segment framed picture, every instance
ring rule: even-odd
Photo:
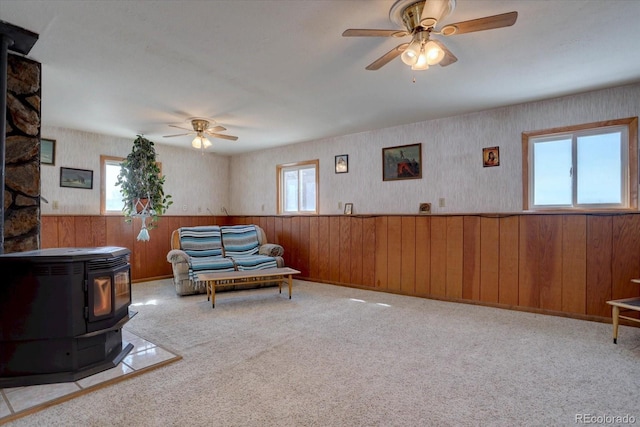
[[[348,155],[344,154],[342,155],[336,155],[335,158],[335,173],[348,173]]]
[[[382,153],[383,181],[410,179],[421,179],[422,175],[421,166],[422,162],[421,157],[421,143],[409,145],[383,148]]]
[[[353,212],[353,203],[346,203],[344,209],[344,214],[347,215],[351,215]]]
[[[491,147],[483,148],[483,167],[488,167],[499,166],[500,162],[499,153],[499,147]]]
[[[420,203],[419,208],[419,213],[422,214],[430,214],[431,212],[431,204],[429,203]]]
[[[65,187],[85,189],[93,189],[93,171],[91,170],[76,169],[72,168],[60,167],[60,187]]]
[[[40,164],[53,165],[55,164],[55,147],[56,141],[49,139],[41,139],[40,144]]]

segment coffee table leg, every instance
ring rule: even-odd
[[[619,323],[619,315],[620,309],[617,305],[612,307],[613,333],[613,343],[617,345],[617,339]]]
[[[212,309],[215,308],[215,289],[217,282],[218,281],[211,281],[211,295]]]
[[[289,295],[289,299],[291,299],[292,291],[292,276],[290,273],[288,276],[288,283]]]

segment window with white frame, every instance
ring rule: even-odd
[[[637,164],[637,118],[632,118],[536,132],[523,133],[523,181],[524,209],[538,210],[543,209],[620,209],[637,208],[638,169]]]
[[[100,156],[101,164],[101,214],[105,215],[110,214],[122,214],[123,202],[123,197],[119,186],[116,185],[117,177],[120,172],[120,165],[125,158],[105,156]]]
[[[319,210],[318,201],[319,194],[318,187],[318,182],[319,160],[308,161],[279,165],[277,167],[278,197],[278,213],[283,214],[318,214]]]

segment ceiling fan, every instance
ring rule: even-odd
[[[452,54],[442,42],[430,37],[433,35],[450,36],[511,26],[516,22],[518,13],[516,11],[446,25],[438,29],[435,26],[455,9],[455,0],[397,0],[390,9],[389,16],[392,22],[403,28],[394,30],[374,29],[348,29],[343,32],[343,37],[413,37],[410,42],[398,45],[366,67],[367,70],[377,70],[399,56],[405,64],[411,66],[413,70],[426,70],[431,65],[447,66],[457,61],[456,56]]]
[[[218,133],[227,130],[225,127],[218,125],[212,126],[216,122],[209,119],[195,117],[190,119],[193,130],[185,127],[169,124],[170,127],[181,129],[188,131],[187,133],[176,134],[172,135],[165,135],[165,138],[189,135],[197,135],[192,142],[192,146],[197,149],[204,149],[209,148],[212,144],[207,138],[206,136],[234,141],[238,140],[238,136],[227,135]]]

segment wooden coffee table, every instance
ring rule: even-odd
[[[640,319],[639,318],[622,315],[619,313],[627,311],[635,311],[640,312],[640,297],[632,297],[629,298],[607,301],[607,304],[612,306],[613,339],[613,343],[617,345],[617,339],[619,324],[619,319],[624,319],[636,323],[640,323]],[[640,284],[640,279],[631,279],[632,283]]]
[[[207,300],[211,300],[212,308],[215,308],[215,287],[218,285],[227,285],[230,283],[219,283],[226,282],[242,279],[243,281],[238,283],[247,283],[256,284],[263,283],[278,282],[279,292],[281,293],[283,283],[288,281],[289,299],[291,299],[292,291],[292,275],[296,274],[300,274],[300,271],[287,267],[282,268],[276,268],[248,271],[240,271],[213,273],[204,273],[196,274],[195,280],[205,282],[207,296]]]
[[[640,297],[629,298],[616,300],[607,301],[607,304],[612,305],[613,337],[613,343],[617,345],[617,341],[619,322],[620,318],[636,323],[640,323],[640,319],[627,316],[619,314],[622,311],[640,311]]]

